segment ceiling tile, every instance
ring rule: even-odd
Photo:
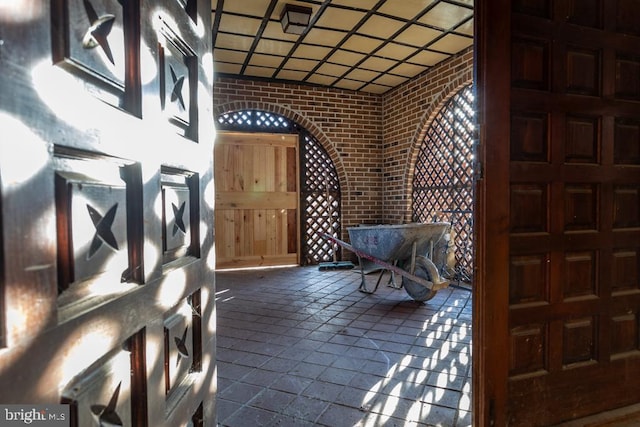
[[[346,79],[339,79],[334,85],[341,88],[345,89],[356,90],[363,86],[363,82]]]
[[[374,83],[391,87],[397,86],[407,81],[409,79],[406,77],[397,76],[389,74],[384,74],[375,80]]]
[[[350,31],[365,17],[366,13],[363,11],[356,11],[335,7],[327,7],[316,23],[316,26]]]
[[[438,41],[429,46],[429,49],[437,50],[443,52],[454,54],[473,44],[473,39],[456,35],[454,34],[449,34]]]
[[[341,65],[326,63],[319,67],[317,71],[323,74],[333,76],[340,77],[349,70],[349,67]]]
[[[336,77],[332,76],[327,76],[322,74],[314,73],[314,74],[310,76],[307,80],[309,83],[313,83],[317,84],[330,86],[336,79]]]
[[[391,89],[391,87],[374,84],[369,84],[360,90],[377,94],[382,94],[386,92]]]
[[[406,63],[402,63],[389,71],[395,74],[411,78],[419,74],[427,69],[429,67],[413,64]]]
[[[357,31],[358,33],[377,37],[383,39],[387,39],[399,30],[406,22],[375,15],[372,15]]]
[[[299,58],[305,58],[317,60],[320,60],[326,57],[330,52],[332,48],[320,46],[314,46],[306,44],[302,44],[294,51],[293,56]]]
[[[366,69],[384,72],[395,65],[396,61],[388,59],[372,56],[363,61],[359,66]]]
[[[382,40],[379,40],[368,37],[357,35],[353,35],[346,40],[342,47],[358,52],[369,53],[376,49],[376,48],[382,44]]]
[[[283,68],[294,70],[301,70],[307,72],[312,70],[318,63],[318,61],[310,60],[305,59],[291,58],[284,64]]]
[[[409,20],[413,19],[416,15],[424,10],[428,6],[437,0],[404,0],[401,2],[395,1],[386,1],[377,11]]]
[[[419,47],[423,47],[437,37],[443,33],[440,31],[425,27],[416,25],[415,25],[407,29],[397,36],[394,40],[415,46]]]
[[[294,45],[294,43],[282,41],[269,40],[265,39],[261,39],[258,43],[255,50],[256,52],[274,54],[274,55],[287,56],[291,50]]]
[[[348,73],[345,77],[350,79],[363,81],[365,82],[373,80],[380,76],[380,72],[371,71],[367,70],[359,69],[355,69]]]
[[[215,63],[214,68],[214,72],[217,73],[235,74],[239,74],[242,68],[242,64]]]
[[[245,72],[247,75],[263,77],[270,78],[272,77],[276,70],[275,68],[264,67],[252,66],[247,66],[245,70]]]
[[[419,19],[419,22],[423,23],[447,30],[451,28],[472,15],[473,15],[473,10],[447,3],[441,2],[432,9],[429,12]]]
[[[407,60],[407,62],[410,62],[414,64],[423,65],[433,66],[449,57],[449,55],[442,54],[440,53],[428,51],[421,51]]]
[[[376,52],[376,56],[380,56],[393,59],[401,60],[405,58],[414,53],[417,49],[410,47],[393,43],[388,43]]]
[[[377,4],[379,0],[332,0],[332,4],[342,5],[347,6],[354,8],[361,8],[365,10],[371,10]]]
[[[225,2],[224,7],[224,11],[229,12],[233,12],[241,14],[254,16],[262,18],[266,15],[267,10],[271,0],[252,0],[250,1],[229,1]]]
[[[342,50],[338,50],[328,58],[329,61],[338,64],[351,64],[356,63],[363,59],[366,55],[359,53]]]
[[[345,32],[336,31],[313,28],[309,30],[304,40],[310,44],[314,44],[333,47],[340,43],[346,34]]]
[[[240,34],[245,34],[254,36],[258,33],[262,20],[255,18],[242,17],[225,13],[221,18],[219,30],[224,32]]]
[[[281,64],[285,57],[279,56],[268,55],[260,54],[255,54],[251,56],[249,64],[253,66],[258,66],[276,68],[280,67]]]
[[[301,81],[306,77],[307,73],[308,72],[283,69],[278,73],[276,77],[280,79],[290,80],[295,81]]]
[[[238,51],[223,49],[214,49],[214,60],[217,61],[232,63],[236,63],[243,64],[247,54],[247,53],[242,51]]]
[[[474,35],[474,19],[471,19],[455,29],[456,32],[472,36]]]
[[[216,34],[216,47],[220,48],[224,48],[234,50],[241,50],[248,51],[252,45],[253,39],[252,37],[236,35],[221,33]]]

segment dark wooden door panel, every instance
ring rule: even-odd
[[[637,122],[640,111],[639,23],[631,23],[627,16],[637,16],[638,1],[537,1],[503,2],[503,9],[481,6],[479,16],[497,19],[497,13],[510,22],[509,37],[496,38],[496,33],[480,25],[479,46],[480,105],[485,114],[482,126],[486,177],[480,184],[480,194],[505,193],[502,203],[488,205],[481,231],[495,246],[483,256],[496,272],[492,279],[504,282],[504,296],[489,296],[479,303],[480,311],[499,307],[503,314],[491,316],[488,341],[504,348],[509,360],[504,368],[480,367],[493,376],[485,385],[491,404],[478,419],[485,422],[494,416],[498,425],[549,425],[640,401],[640,386],[635,379],[640,371],[640,284],[638,280],[640,244],[640,163],[637,158],[640,144]],[[500,68],[508,83],[483,74]],[[489,51],[488,46],[511,55],[499,58]],[[480,363],[491,364],[488,352],[479,357]]]
[[[28,404],[63,403],[70,405],[71,426],[99,424],[145,426],[215,425],[215,365],[213,209],[213,157],[214,126],[211,113],[210,4],[203,0],[156,1],[80,0],[57,0],[26,7],[30,13],[0,14],[2,49],[0,67],[7,78],[0,80],[0,154],[0,262],[0,402]]]

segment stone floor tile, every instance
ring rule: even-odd
[[[222,422],[221,426],[226,427],[246,427],[250,426],[255,427],[268,426],[275,417],[276,413],[257,408],[249,407],[242,407],[231,416]]]
[[[340,385],[347,385],[356,374],[356,372],[349,370],[333,367],[329,367],[319,375],[318,380]]]
[[[285,407],[289,405],[296,397],[296,394],[281,391],[272,389],[265,389],[265,390],[249,402],[250,406],[279,413],[283,411]]]
[[[217,411],[217,418],[219,423],[223,422],[223,421],[229,417],[243,406],[242,404],[224,399],[222,398],[218,398],[216,407]]]
[[[259,369],[257,369],[252,371],[246,375],[242,378],[242,382],[263,387],[268,387],[282,375],[281,373]]]
[[[220,398],[242,404],[246,403],[263,391],[263,387],[250,384],[242,383],[235,383],[227,388],[219,394]]]
[[[354,408],[335,404],[331,404],[320,416],[317,420],[317,424],[325,426],[355,426],[359,424],[365,415],[361,410]]]
[[[269,386],[274,389],[287,392],[295,394],[299,394],[311,384],[314,383],[312,379],[292,375],[288,374],[283,374]]]
[[[329,402],[314,398],[303,396],[299,396],[291,402],[282,412],[284,414],[303,421],[314,422],[328,406]]]

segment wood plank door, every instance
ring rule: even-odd
[[[474,330],[475,425],[548,425],[640,402],[640,162],[640,1],[501,0],[477,2],[477,80],[480,120],[480,156],[482,176],[478,183],[478,290],[475,296],[477,325]]]
[[[67,404],[71,427],[99,425],[152,426],[215,425],[215,352],[213,218],[213,148],[214,128],[211,109],[211,6],[206,0],[55,0],[5,2],[0,11],[0,69],[6,78],[0,79],[0,354],[0,403],[27,405]]]
[[[216,227],[216,265],[218,269],[286,265],[297,265],[299,261],[298,247],[299,233],[298,134],[235,133],[220,133],[215,145]]]

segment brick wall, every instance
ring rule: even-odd
[[[346,227],[360,223],[401,223],[411,219],[411,192],[413,169],[420,145],[430,122],[437,113],[440,106],[462,86],[472,81],[473,51],[469,49],[381,96],[344,90],[302,85],[228,78],[217,78],[214,84],[214,114],[245,109],[258,109],[282,115],[296,122],[314,135],[327,151],[335,165],[340,179],[343,201],[342,210],[343,238],[346,238]]]
[[[326,149],[334,164],[339,176],[342,195],[342,212],[343,226],[349,226],[363,222],[378,223],[382,220],[382,110],[382,100],[380,96],[343,90],[301,85],[223,78],[217,78],[214,84],[214,114],[245,109],[258,109],[278,114],[293,120],[309,131]],[[346,238],[346,227],[341,238]]]
[[[382,152],[383,164],[383,208],[382,217],[386,223],[403,223],[411,220],[411,195],[414,166],[423,140],[430,124],[439,111],[442,105],[462,87],[472,82],[473,70],[473,49],[468,49],[412,80],[384,94],[382,102],[383,108],[383,148]]]

